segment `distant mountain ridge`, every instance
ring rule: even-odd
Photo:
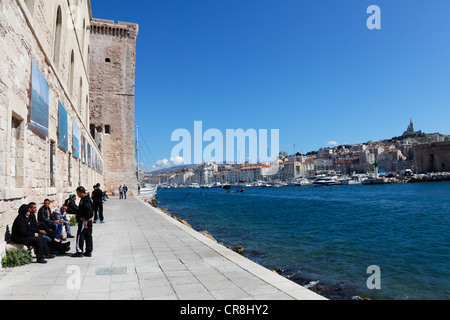
[[[179,171],[190,169],[195,169],[199,167],[201,165],[197,164],[191,164],[189,165],[182,165],[165,168],[149,172],[150,173],[153,175],[158,175],[171,174],[175,173]]]

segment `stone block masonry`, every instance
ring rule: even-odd
[[[83,136],[96,156],[95,160],[103,160],[101,152],[89,133],[89,105],[88,93],[89,73],[89,33],[91,14],[90,1],[79,1],[76,11],[70,11],[72,1],[48,0],[0,0],[0,205],[0,256],[4,254],[5,248],[4,236],[7,226],[10,230],[21,204],[33,201],[40,205],[46,197],[55,201],[52,205],[53,209],[61,205],[70,193],[74,193],[78,185],[84,185],[89,191],[96,182],[103,183],[103,176],[99,170],[80,158],[74,155],[73,124],[78,128],[79,139]],[[37,74],[37,68],[45,81],[38,81],[42,99],[48,109],[39,109],[44,118],[48,118],[48,130],[46,134],[38,131],[33,127],[31,119],[32,109],[33,76]],[[63,128],[67,128],[67,150],[62,148],[59,133]],[[67,114],[67,122],[59,120],[58,104],[63,106]]]
[[[91,133],[97,140],[101,140],[104,162],[104,184],[103,189],[109,193],[114,192],[117,196],[119,186],[127,185],[129,194],[137,196],[137,188],[138,184],[136,174],[135,151],[135,78],[136,40],[138,33],[138,24],[97,19],[93,19],[91,23],[90,40],[91,44],[90,67],[90,101],[91,109],[90,113]]]

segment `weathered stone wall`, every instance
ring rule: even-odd
[[[134,110],[135,98],[135,77],[136,39],[138,32],[138,26],[132,23],[116,22],[107,20],[93,19],[91,23],[91,32],[90,39],[92,48],[90,62],[91,68],[90,99],[91,109],[90,120],[95,130],[102,134],[102,147],[105,167],[104,174],[104,189],[117,195],[119,185],[127,185],[130,194],[137,195],[137,186],[135,156],[135,114]],[[109,133],[106,132],[106,125],[110,129]]]
[[[78,185],[84,185],[89,191],[94,183],[103,182],[103,176],[72,155],[72,122],[76,124],[81,133],[94,148],[96,152],[101,158],[101,154],[89,134],[89,109],[88,88],[89,78],[88,65],[89,39],[88,32],[91,18],[89,1],[25,0],[0,0],[0,186],[0,256],[4,251],[4,234],[7,226],[11,227],[13,221],[21,204],[33,201],[39,204],[47,197],[54,201],[53,208],[60,205],[69,193],[73,193]],[[31,77],[33,60],[49,84],[49,129],[48,136],[40,134],[30,126]],[[59,147],[58,128],[58,100],[63,104],[68,114],[68,138],[69,151]],[[50,151],[54,143],[54,182],[50,178]],[[60,37],[56,36],[58,10],[60,19]],[[69,4],[79,4],[76,10],[70,10]],[[55,50],[55,40],[59,38],[58,50]],[[72,51],[74,59],[72,64]]]
[[[444,142],[437,142],[425,144],[418,145],[414,147],[415,160],[416,172],[441,172],[450,171],[450,141],[446,141]]]

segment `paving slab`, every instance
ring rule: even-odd
[[[70,254],[74,252],[74,239],[70,239],[72,252],[48,261],[45,265],[33,263],[29,265],[12,269],[0,269],[0,300],[148,300],[326,300],[325,298],[259,265],[223,246],[170,217],[137,197],[125,199],[112,198],[104,203],[105,224],[93,224],[94,250],[92,257],[71,258]]]

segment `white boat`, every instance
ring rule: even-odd
[[[260,180],[253,182],[252,185],[254,187],[260,187],[265,183],[262,181],[258,181]]]
[[[306,186],[313,185],[313,182],[309,181],[311,180],[305,179],[300,179],[295,182],[295,186]]]
[[[313,183],[314,186],[329,186],[342,184],[339,182],[336,176],[331,177],[327,176],[323,177],[318,177]]]
[[[363,178],[360,176],[352,176],[354,177],[345,178],[341,180],[341,184],[344,185],[358,185],[362,184],[362,182]]]
[[[154,185],[147,185],[140,189],[140,195],[149,195],[156,194],[157,192],[158,186]]]

